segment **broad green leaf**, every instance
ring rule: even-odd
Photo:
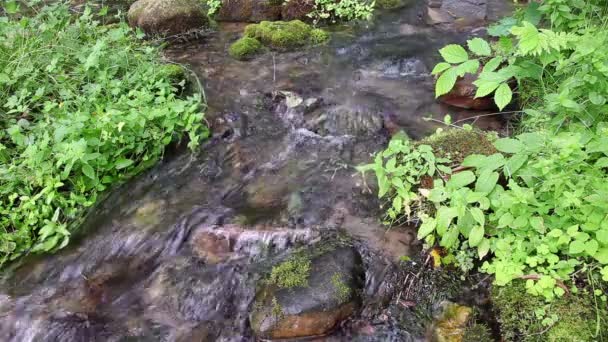
[[[456,209],[451,207],[441,206],[437,211],[436,217],[437,225],[436,229],[438,234],[442,236],[451,224],[452,220],[458,216]]]
[[[602,229],[595,232],[596,238],[599,242],[605,245],[608,245],[608,229]]]
[[[441,73],[451,68],[451,66],[450,64],[445,62],[441,62],[436,65],[432,71],[431,74],[434,75]]]
[[[600,263],[605,265],[608,264],[608,247],[604,246],[605,247],[600,248],[594,256],[594,258],[600,262]]]
[[[475,83],[477,87],[475,98],[485,97],[493,92],[498,88],[500,84],[499,82],[491,81],[487,81],[477,80]]]
[[[484,66],[482,72],[492,72],[496,70],[501,64],[503,61],[503,57],[497,56],[499,57],[495,57],[488,61]]]
[[[478,192],[488,193],[492,192],[498,181],[499,177],[499,173],[489,170],[484,170],[479,176],[476,183],[475,187],[475,191]]]
[[[484,163],[488,156],[484,155],[478,154],[473,154],[466,157],[461,164],[462,166],[467,167],[473,167],[478,168]]]
[[[513,153],[513,154],[521,151],[524,150],[524,146],[519,140],[508,138],[502,138],[502,139],[495,140],[494,145],[498,151],[506,153]]]
[[[467,61],[469,57],[466,51],[462,46],[455,44],[450,44],[439,50],[439,52],[445,61],[452,64],[458,64]]]
[[[133,161],[131,159],[121,158],[115,162],[115,168],[118,170],[128,167],[133,164]]]
[[[481,259],[485,257],[488,253],[490,249],[490,240],[486,239],[482,239],[478,246],[477,245],[478,251],[478,255],[479,259]]]
[[[469,60],[461,64],[456,67],[456,72],[459,77],[463,77],[466,73],[472,74],[476,74],[478,72],[479,66],[479,61],[475,59],[476,60]]]
[[[435,93],[436,97],[446,94],[452,90],[457,80],[457,71],[453,68],[448,70],[441,74],[441,75],[437,80],[435,89]]]
[[[585,249],[585,245],[584,242],[577,240],[570,242],[569,250],[569,254],[578,254],[582,253]]]
[[[504,170],[505,176],[510,177],[518,171],[526,162],[528,158],[528,155],[521,153],[516,153],[508,159],[505,165]]]
[[[447,181],[446,187],[450,189],[458,189],[466,186],[474,182],[476,178],[473,172],[466,170],[468,171],[464,171],[457,173],[453,174],[448,182]]]
[[[475,221],[480,225],[483,226],[485,225],[485,216],[483,212],[480,208],[475,207],[471,207],[473,208],[470,208],[470,212]]]
[[[475,55],[486,57],[491,56],[492,53],[491,48],[488,42],[483,39],[479,38],[474,38],[472,39],[467,41],[467,43],[469,50],[473,52]]]
[[[424,221],[420,227],[417,234],[417,238],[420,240],[425,238],[428,235],[432,233],[435,229],[437,222],[434,218],[429,218],[424,220]]]
[[[510,87],[507,83],[502,83],[496,90],[494,100],[495,98],[495,102],[500,110],[502,110],[511,102],[512,98],[512,91]]]
[[[471,247],[475,247],[479,245],[482,241],[485,233],[484,227],[482,226],[474,226],[469,235],[469,244]]]
[[[84,175],[91,179],[95,179],[95,173],[92,167],[88,164],[84,164],[82,168],[82,171]]]
[[[514,219],[513,215],[509,212],[507,212],[501,216],[498,222],[498,228],[502,228],[510,226]]]
[[[442,237],[441,241],[440,242],[440,246],[444,247],[449,249],[455,245],[458,239],[459,231],[456,227],[452,227],[448,229],[448,230]]]

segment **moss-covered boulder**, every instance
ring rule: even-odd
[[[281,21],[275,22],[264,21],[258,24],[248,25],[245,30],[245,36],[257,39],[266,46],[278,50],[291,50],[308,45],[324,43],[330,37],[323,31],[318,29],[314,29],[309,25],[299,20],[293,20],[286,22]]]
[[[250,58],[262,51],[264,47],[257,39],[249,37],[242,37],[230,46],[229,51],[230,56],[236,59],[241,60],[245,60]]]
[[[363,286],[364,273],[361,257],[354,248],[347,246],[325,245],[315,245],[309,250],[299,252],[275,266],[267,279],[259,288],[250,317],[252,329],[259,338],[270,339],[295,338],[322,335],[330,331],[343,320],[352,315],[360,304],[359,294]]]
[[[440,157],[445,157],[449,158],[456,163],[460,163],[468,156],[472,154],[492,155],[497,151],[488,137],[487,133],[474,130],[457,129],[453,129],[441,130],[426,138],[422,139],[419,143],[429,145],[433,148],[433,152]]]
[[[258,22],[266,20],[270,21],[281,20],[282,0],[223,0],[218,12],[213,18],[218,21],[237,22]]]
[[[608,338],[606,316],[607,312],[605,304],[598,300],[597,306],[592,294],[570,294],[547,304],[542,297],[533,296],[527,293],[524,281],[517,281],[507,286],[501,287],[494,287],[492,291],[492,300],[499,324],[502,337],[506,341],[534,342],[539,341],[574,341],[583,342],[598,341]],[[603,338],[596,336],[596,330],[599,326]],[[602,319],[598,326],[598,318]]]
[[[177,34],[193,29],[205,27],[209,22],[200,2],[196,0],[139,0],[131,5],[128,14],[128,21],[131,26],[141,28],[146,34],[166,36]]]

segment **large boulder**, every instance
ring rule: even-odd
[[[269,21],[281,20],[281,10],[282,12],[281,0],[223,0],[220,9],[214,18],[219,21],[236,22],[258,22],[266,20]]]
[[[203,10],[202,4],[196,0],[137,0],[130,8],[128,14],[128,21],[131,26],[141,28],[146,34],[168,36],[204,27],[208,24],[208,18]]]
[[[289,0],[284,3],[282,7],[282,16],[283,20],[293,20],[295,19],[304,20],[309,18],[309,14],[315,10],[315,0]]]
[[[269,278],[259,289],[250,317],[251,327],[259,338],[268,339],[299,338],[326,334],[342,321],[352,315],[360,305],[359,294],[363,286],[364,273],[361,258],[354,248],[347,246],[321,246],[317,245],[306,252],[301,252],[274,267]]]

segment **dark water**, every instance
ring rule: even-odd
[[[463,40],[463,34],[453,34],[427,27],[421,21],[422,4],[405,9],[383,13],[367,25],[337,28],[328,46],[286,54],[268,53],[247,63],[229,59],[226,47],[239,35],[242,25],[226,25],[203,39],[172,47],[167,53],[168,60],[189,64],[204,85],[209,107],[207,117],[214,134],[197,153],[180,152],[116,191],[90,215],[79,238],[59,254],[31,260],[5,276],[0,288],[0,341],[254,341],[248,320],[257,282],[268,272],[272,263],[296,247],[341,234],[351,236],[366,265],[365,304],[360,315],[327,338],[331,340],[413,340],[412,334],[395,319],[381,319],[387,304],[401,289],[404,271],[393,264],[402,255],[413,255],[418,248],[411,228],[398,228],[388,232],[377,222],[380,215],[378,199],[353,167],[370,160],[370,155],[384,147],[391,134],[402,128],[410,137],[419,138],[434,130],[433,124],[422,119],[429,114],[442,115],[450,110],[434,102],[433,83],[429,71],[436,60],[436,49],[449,42]],[[218,237],[229,236],[235,241],[229,251],[219,256],[197,244],[196,235],[211,233]],[[483,127],[495,128],[500,122],[476,122]],[[374,329],[357,329],[374,322]],[[467,114],[455,112],[456,120]]]

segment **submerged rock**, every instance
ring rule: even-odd
[[[198,29],[204,27],[208,24],[208,19],[202,8],[201,3],[196,0],[139,0],[131,5],[128,14],[128,21],[131,26],[140,28],[147,34],[168,36],[178,34],[193,29]]]
[[[359,294],[363,286],[363,270],[361,257],[354,248],[346,246],[316,245],[307,251],[298,253],[274,268],[270,277],[259,289],[250,318],[252,328],[258,337],[268,339],[294,338],[323,335],[329,332],[339,323],[353,314],[360,305]]]
[[[433,329],[433,341],[438,342],[462,342],[465,334],[466,328],[473,313],[473,309],[469,307],[449,302],[442,303],[443,308],[442,312],[436,319]]]
[[[282,8],[281,4],[282,0],[224,0],[218,12],[215,16],[214,19],[218,21],[237,22],[258,22],[266,20],[271,21],[279,20],[281,17],[281,12]]]
[[[486,0],[428,0],[427,4],[426,21],[428,25],[447,25],[451,27],[463,28],[483,24],[487,17],[488,12]]]

